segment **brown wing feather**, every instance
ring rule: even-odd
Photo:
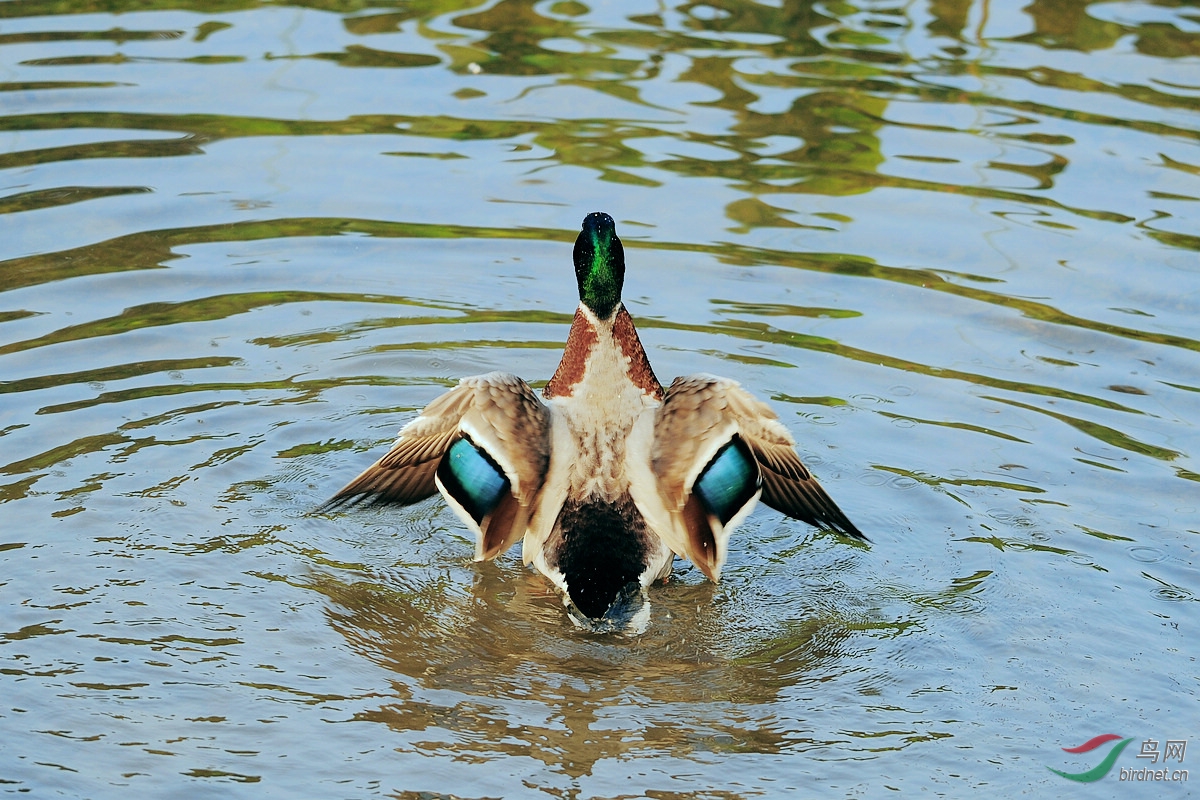
[[[685,453],[698,453],[704,436],[719,429],[722,421],[729,421],[749,447],[759,465],[763,480],[762,500],[768,505],[788,515],[817,526],[829,528],[860,539],[867,539],[837,506],[801,461],[795,450],[795,440],[770,407],[755,398],[733,381],[704,375],[678,377],[668,389],[664,401],[664,412],[672,405],[676,408],[669,433]],[[676,471],[684,469],[682,457],[676,465]],[[682,494],[671,498],[677,503],[683,500]]]
[[[731,419],[724,394],[712,391],[719,380],[703,376],[685,376],[675,380],[665,392],[662,405],[656,413],[651,458],[651,465],[661,499],[670,519],[670,524],[658,527],[659,534],[674,552],[689,559],[711,580],[718,581],[732,527],[725,528],[706,512],[700,499],[691,491],[699,473],[718,450],[737,433],[736,421]]]
[[[460,437],[459,422],[472,401],[472,388],[461,383],[458,387],[438,397],[401,431],[400,436],[387,453],[351,481],[317,510],[324,511],[361,504],[370,505],[411,505],[438,492],[434,479],[438,465],[447,450]]]
[[[521,537],[528,520],[531,506],[541,486],[549,459],[549,414],[525,382],[518,377],[502,373],[491,374],[463,379],[458,386],[432,401],[418,417],[405,426],[391,449],[319,508],[324,511],[357,504],[381,504],[410,505],[438,493],[435,478],[438,467],[449,448],[462,436],[465,427],[474,431],[477,444],[501,461],[513,487],[512,503],[504,499],[483,523],[480,555],[489,559]]]
[[[444,454],[460,435],[455,430],[432,439],[401,439],[387,453],[350,482],[318,509],[324,511],[356,505],[410,505],[436,494],[437,488],[434,480],[437,468]]]
[[[739,396],[737,406],[745,405],[745,411],[753,414],[739,414],[739,429],[759,464],[762,473],[764,486],[762,501],[783,513],[816,526],[829,528],[860,539],[867,539],[836,505],[816,479],[801,461],[795,449],[795,441],[770,408],[739,388],[733,393]]]
[[[697,463],[702,456],[710,456],[734,430],[727,414],[725,402],[710,391],[712,378],[697,376],[684,376],[676,379],[667,390],[655,420],[652,465],[668,508],[674,511],[682,510],[690,492],[690,480],[703,465]]]
[[[712,581],[717,581],[719,576],[720,560],[718,545],[714,535],[711,521],[705,512],[699,498],[693,495],[686,501],[681,515],[688,535],[687,554],[690,560]]]
[[[502,498],[493,511],[481,526],[482,534],[482,560],[488,560],[504,552],[519,538],[523,536],[528,522],[528,513],[511,494]]]
[[[785,514],[819,527],[826,527],[860,539],[866,539],[828,495],[823,488],[792,452],[790,462],[780,457],[778,453],[767,454],[752,440],[748,439],[751,449],[759,463],[763,479],[763,502]]]

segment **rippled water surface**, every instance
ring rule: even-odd
[[[1063,753],[1097,734],[1192,741],[1184,766],[1200,773],[1200,588],[1200,6],[1186,2],[748,2],[699,3],[429,0],[293,4],[227,0],[4,0],[0,23],[0,790],[40,797],[619,797],[970,796],[1070,796],[1085,789],[1047,770],[1087,771],[1103,753]],[[719,587],[684,562],[654,594],[651,628],[638,638],[576,633],[545,580],[522,567],[518,548],[494,563],[473,564],[471,537],[438,500],[398,511],[311,515],[312,509],[377,456],[414,412],[463,376],[504,368],[541,384],[554,370],[576,301],[569,251],[584,213],[611,212],[627,247],[626,298],[660,378],[701,371],[733,377],[777,409],[828,491],[873,541],[862,547],[760,508],[737,534]],[[1189,787],[1120,783],[1114,770],[1086,796],[1184,796]],[[1139,768],[1136,743],[1116,763]]]

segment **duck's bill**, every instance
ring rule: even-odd
[[[638,581],[631,581],[622,588],[607,610],[599,617],[590,617],[583,613],[568,597],[564,601],[569,618],[576,627],[592,633],[603,634],[614,633],[632,635],[644,633],[648,627],[650,619],[650,604],[646,596],[645,590]]]

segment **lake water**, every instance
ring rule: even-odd
[[[1185,797],[1200,777],[1200,7],[1188,2],[760,2],[655,3],[428,0],[293,4],[228,0],[7,0],[0,13],[0,792],[39,797],[753,798],[943,796]],[[518,548],[491,564],[472,563],[473,538],[438,499],[407,509],[314,515],[312,510],[381,453],[417,410],[462,377],[503,368],[541,385],[555,369],[576,301],[570,248],[584,214],[609,211],[627,247],[626,299],[660,379],[701,371],[732,377],[777,409],[810,467],[872,543],[861,547],[761,507],[736,535],[720,586],[681,561],[670,584],[653,589],[651,627],[640,637],[576,632],[546,580],[522,567]],[[1189,741],[1193,783],[1120,781],[1148,739]],[[1112,745],[1077,755],[1063,752],[1105,732],[1133,740],[1106,777],[1089,785],[1056,776],[1093,769]]]

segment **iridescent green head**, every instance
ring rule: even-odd
[[[607,319],[614,311],[620,302],[625,268],[622,244],[615,231],[615,223],[609,215],[601,212],[595,212],[586,216],[574,247],[574,262],[581,301],[600,319]]]

